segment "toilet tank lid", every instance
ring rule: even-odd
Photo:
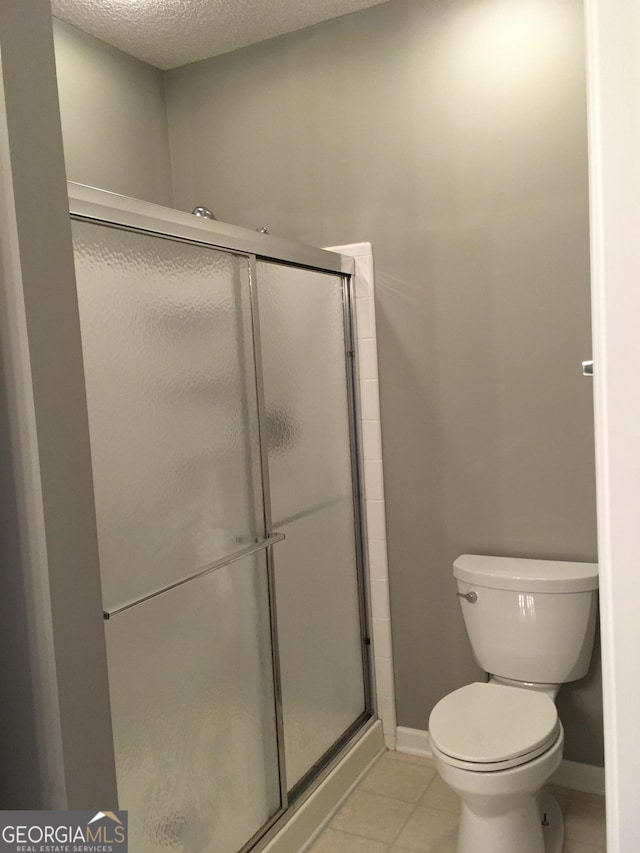
[[[535,592],[566,593],[593,590],[598,588],[598,563],[556,561],[464,554],[457,558],[454,563],[454,575],[457,579],[479,586],[499,589]]]

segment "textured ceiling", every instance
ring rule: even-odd
[[[169,69],[229,51],[368,7],[377,5],[386,0],[52,0],[52,11],[55,16],[133,56],[162,69]]]

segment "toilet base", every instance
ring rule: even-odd
[[[491,815],[483,808],[479,813],[474,807],[473,799],[462,799],[459,829],[457,853],[517,853],[547,853],[537,798],[532,795],[507,800],[508,807],[500,813]]]
[[[544,841],[544,847],[545,853],[561,853],[564,840],[564,820],[559,805],[553,796],[548,791],[542,791],[538,798],[539,810]]]
[[[552,796],[541,790],[560,763],[564,739],[562,729],[557,740],[550,750],[526,764],[494,772],[485,772],[465,769],[449,764],[443,754],[431,743],[438,772],[443,779],[459,796],[461,803],[457,853],[561,853],[564,830],[560,810]]]
[[[547,791],[543,791],[536,797],[525,797],[506,814],[496,814],[488,822],[486,813],[479,815],[462,800],[457,853],[506,853],[511,850],[520,853],[561,853],[564,840],[564,821],[559,805],[553,796]]]

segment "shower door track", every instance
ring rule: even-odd
[[[354,258],[212,220],[75,183],[68,182],[70,218],[233,253],[247,258],[250,264],[251,306],[257,391],[266,538],[206,567],[196,574],[135,601],[125,602],[112,610],[104,612],[104,618],[109,619],[128,609],[202,575],[215,571],[251,553],[264,550],[266,554],[271,624],[281,802],[281,807],[237,853],[260,850],[272,839],[375,721],[374,715],[369,603],[365,569],[366,565],[363,472],[358,408],[353,279],[355,272]],[[289,791],[286,784],[280,666],[278,647],[273,548],[285,536],[272,530],[266,443],[263,439],[266,422],[263,394],[258,300],[256,286],[256,263],[260,259],[295,267],[340,275],[343,281],[343,300],[346,378],[351,456],[356,559],[363,672],[364,711]]]
[[[352,276],[354,272],[354,259],[336,253],[243,228],[212,220],[72,182],[68,182],[70,213],[74,219],[86,220],[196,244],[244,255],[322,271]]]

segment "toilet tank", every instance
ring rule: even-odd
[[[490,674],[525,682],[556,684],[577,680],[587,673],[592,653],[597,611],[598,565],[593,563],[565,562],[472,555],[465,554],[454,562],[454,574],[461,603],[466,628],[478,664]]]

